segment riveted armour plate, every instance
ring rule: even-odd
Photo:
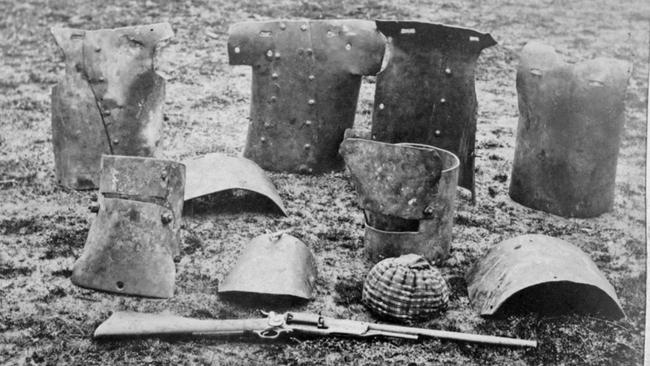
[[[566,217],[594,217],[613,208],[618,151],[624,124],[624,105],[625,91],[631,71],[631,65],[624,61],[606,58],[599,58],[571,65],[563,62],[552,47],[531,41],[522,51],[517,76],[519,119],[510,190],[512,199],[526,206]]]
[[[244,249],[236,264],[219,286],[219,294],[241,293],[296,297],[305,300],[313,298],[312,293],[317,275],[316,262],[311,252],[304,243],[293,236],[280,232],[272,234],[265,234],[254,238]]]
[[[338,169],[343,165],[337,151],[345,130],[353,125],[362,75],[372,75],[379,71],[384,53],[385,38],[376,30],[374,22],[359,20],[314,20],[294,21],[274,21],[237,23],[231,27],[228,48],[230,64],[253,66],[252,83],[251,118],[244,155],[267,170],[307,173],[318,173]]]
[[[407,21],[376,21],[377,27],[389,40],[387,65],[377,76],[375,99],[371,132],[373,139],[394,143],[403,142],[427,144],[447,150],[457,155],[460,160],[459,185],[474,192],[474,153],[477,105],[474,75],[475,66],[481,50],[497,44],[491,36],[468,29],[458,28],[437,24]]]
[[[149,158],[104,155],[101,162],[99,212],[91,226],[82,255],[75,263],[71,280],[78,286],[116,293],[164,298],[173,296],[175,272],[174,257],[180,253],[179,246],[185,172],[184,165],[174,162]]]
[[[168,22],[149,25],[89,31],[66,28],[52,28],[51,32],[65,56],[66,72],[64,78],[52,90],[52,128],[57,180],[60,185],[77,189],[93,189],[98,187],[98,178],[102,154],[153,156],[159,140],[159,133],[162,123],[162,108],[165,92],[165,80],[153,70],[153,60],[155,47],[160,41],[171,37],[173,33]]]
[[[625,316],[614,289],[587,254],[568,242],[544,235],[523,235],[502,242],[490,249],[485,256],[475,263],[467,274],[468,292],[472,306],[483,316],[503,316],[531,312],[543,314],[556,315],[574,312],[600,315],[615,319]]]
[[[238,157],[232,157],[217,153],[212,153],[185,162],[186,170],[185,201],[202,196],[226,190],[241,189],[261,194],[271,200],[286,217],[286,211],[277,190],[261,168],[249,159]]]
[[[347,138],[341,145],[340,151],[350,172],[351,178],[357,191],[360,206],[364,209],[366,219],[365,242],[366,252],[374,263],[386,258],[412,253],[419,254],[430,260],[439,260],[448,256],[451,240],[459,162],[457,157],[450,152],[427,145],[402,143],[394,144],[356,138]]]

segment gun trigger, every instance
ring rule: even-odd
[[[291,332],[291,329],[276,327],[273,326],[260,331],[255,331],[255,332],[260,338],[271,339],[275,339],[279,337],[282,333],[287,333]]]

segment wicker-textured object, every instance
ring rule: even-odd
[[[414,320],[434,316],[441,313],[446,309],[449,296],[449,290],[445,281],[438,269],[434,267],[424,258],[415,254],[409,254],[394,258],[388,258],[376,264],[370,271],[364,283],[362,295],[362,300],[367,307],[376,314],[385,317],[402,320]]]

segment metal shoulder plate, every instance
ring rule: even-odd
[[[181,220],[185,174],[185,167],[179,163],[149,158],[103,155],[100,181],[99,212],[91,226],[83,253],[74,266],[71,280],[75,285],[105,291],[125,294],[164,298],[173,296],[175,272],[174,257],[180,253],[179,246],[180,241],[179,232]]]
[[[495,246],[471,268],[467,275],[469,297],[473,307],[483,316],[505,316],[518,313],[532,312],[557,315],[575,312],[580,313],[599,314],[608,318],[619,318],[625,316],[614,289],[587,254],[568,242],[543,235],[523,235],[503,242]]]
[[[386,66],[377,76],[375,99],[371,132],[373,139],[394,143],[401,142],[422,143],[448,150],[457,155],[461,163],[459,184],[474,192],[474,153],[477,105],[474,75],[475,66],[481,50],[496,44],[492,36],[467,29],[436,24],[408,21],[376,21],[377,27],[388,39],[388,58]]]
[[[171,26],[167,23],[90,31],[66,28],[52,28],[51,32],[65,56],[66,75],[52,90],[52,124],[56,171],[59,184],[77,189],[92,189],[98,186],[99,165],[102,154],[152,156],[159,140],[159,132],[162,122],[162,108],[165,92],[165,81],[153,69],[154,50],[157,43],[172,36]]]
[[[273,184],[260,167],[249,159],[237,157],[232,157],[217,153],[205,155],[199,158],[190,160],[185,162],[186,170],[185,201],[202,196],[226,190],[241,189],[261,194],[271,200],[286,217],[286,211],[279,195]]]
[[[525,46],[521,53],[517,76],[519,119],[510,190],[511,199],[529,207],[568,217],[593,217],[612,209],[614,199],[616,167],[620,142],[624,124],[624,100],[626,87],[631,71],[631,64],[617,59],[601,58],[570,65],[561,60],[553,48],[537,42],[531,42]]]
[[[304,300],[313,298],[312,293],[317,275],[316,262],[311,252],[304,243],[292,236],[282,232],[267,234],[256,237],[246,246],[234,267],[219,286],[219,294],[241,293],[296,297]]]
[[[384,53],[384,37],[377,31],[374,22],[359,20],[312,20],[296,21],[282,20],[276,21],[237,23],[231,27],[228,45],[230,63],[236,65],[250,65],[253,69],[251,108],[251,118],[244,155],[268,170],[308,173],[318,173],[340,168],[341,162],[337,150],[346,128],[352,127],[362,75],[374,74],[379,71]]]
[[[417,144],[392,144],[356,138],[346,138],[341,145],[340,151],[350,172],[351,179],[357,191],[360,206],[364,209],[366,220],[366,250],[373,261],[409,253],[417,253],[431,260],[437,260],[447,257],[451,238],[459,162],[455,155],[447,151],[430,146]]]

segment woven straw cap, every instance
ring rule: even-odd
[[[376,264],[370,271],[364,283],[362,295],[362,300],[367,307],[376,314],[385,317],[403,320],[414,320],[437,315],[446,310],[449,297],[449,290],[445,281],[438,269],[432,266],[425,258],[415,254],[409,254],[394,258],[388,258]]]

